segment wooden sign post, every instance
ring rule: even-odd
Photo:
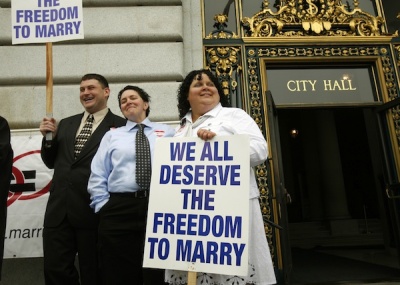
[[[187,285],[196,285],[196,283],[197,273],[192,271],[188,271],[187,281],[188,281]]]
[[[50,118],[54,117],[53,116],[53,66],[52,47],[52,43],[50,42],[51,43],[46,43],[46,116]],[[52,134],[53,133],[49,132],[46,135],[46,143],[50,145],[52,138]]]
[[[52,49],[52,43],[50,42],[51,43],[46,43],[46,114],[48,117],[52,117],[53,113],[53,70]]]

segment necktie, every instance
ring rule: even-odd
[[[137,124],[138,128],[136,135],[136,182],[141,188],[145,190],[149,190],[151,175],[151,165],[150,150],[149,143],[148,139],[144,133],[144,124]]]
[[[91,135],[93,124],[94,117],[91,113],[86,120],[85,124],[76,139],[75,144],[74,154],[75,158],[77,157],[83,148],[86,142]]]

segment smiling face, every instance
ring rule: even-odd
[[[220,102],[220,98],[218,90],[214,84],[206,74],[200,74],[196,76],[190,86],[188,97],[189,102],[192,110],[192,117],[193,123],[199,117],[203,115],[214,108]]]
[[[80,99],[81,103],[87,112],[92,114],[97,112],[107,107],[107,101],[111,90],[107,87],[103,87],[100,82],[95,79],[88,79],[90,80],[85,80],[81,82],[80,87]]]
[[[149,107],[149,103],[144,101],[141,97],[137,91],[128,89],[123,92],[120,99],[120,107],[123,114],[128,120],[138,123],[141,123],[146,117],[146,111]]]

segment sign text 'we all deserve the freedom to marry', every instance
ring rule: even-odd
[[[189,263],[194,271],[217,273],[247,272],[248,215],[248,203],[244,202],[249,200],[249,155],[246,146],[248,142],[247,136],[228,136],[205,142],[200,140],[160,138],[157,142],[153,170],[148,216],[145,249],[145,267],[165,268],[181,270],[188,270]]]

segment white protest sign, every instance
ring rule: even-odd
[[[143,267],[171,269],[186,271],[241,275],[247,275],[248,265],[249,207],[249,176],[250,172],[249,145],[249,139],[247,135],[216,136],[213,140],[206,142],[198,138],[161,138],[156,141],[155,153],[152,169],[152,175],[145,244],[144,261]]]
[[[76,39],[84,39],[82,4],[82,0],[12,0],[11,4],[12,18],[12,44],[43,43],[53,42]]]

